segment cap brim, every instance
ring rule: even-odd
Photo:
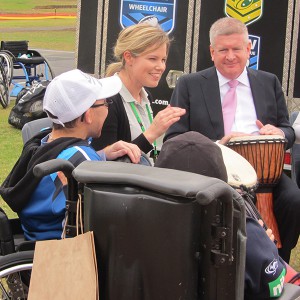
[[[108,77],[100,79],[99,80],[102,86],[101,91],[101,95],[98,96],[100,96],[99,99],[102,99],[110,97],[115,95],[119,93],[122,87],[122,83],[121,79],[117,76],[110,76],[112,77]]]

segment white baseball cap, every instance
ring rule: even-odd
[[[89,109],[95,102],[95,101],[107,98],[117,94],[121,90],[122,82],[118,76],[113,76],[101,79],[97,79],[77,69],[74,69],[55,77],[47,87],[43,101],[43,110],[52,114],[55,118],[49,116],[53,122],[62,125],[79,117]]]

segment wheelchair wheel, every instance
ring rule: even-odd
[[[5,70],[2,64],[0,62],[0,102],[3,108],[5,108],[8,106],[9,102],[9,92]]]
[[[0,299],[5,300],[13,300],[17,299],[19,300],[28,298],[28,293],[31,273],[33,262],[33,257],[34,251],[26,251],[22,252],[19,252],[0,257]]]
[[[55,74],[48,61],[44,56],[45,64],[46,64],[45,69],[45,79],[48,80],[53,80],[51,79],[55,78]]]
[[[7,83],[8,87],[9,87],[12,81],[13,75],[13,61],[12,56],[8,53],[4,51],[0,52],[0,63],[4,68],[7,80]]]

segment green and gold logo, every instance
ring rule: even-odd
[[[225,14],[229,17],[231,17],[237,19],[241,21],[245,24],[248,25],[256,21],[261,18],[262,14],[263,2],[263,0],[226,0],[225,3]]]

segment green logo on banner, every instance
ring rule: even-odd
[[[231,17],[239,20],[248,25],[258,20],[262,15],[263,0],[226,0],[225,3],[225,14],[229,17]]]

